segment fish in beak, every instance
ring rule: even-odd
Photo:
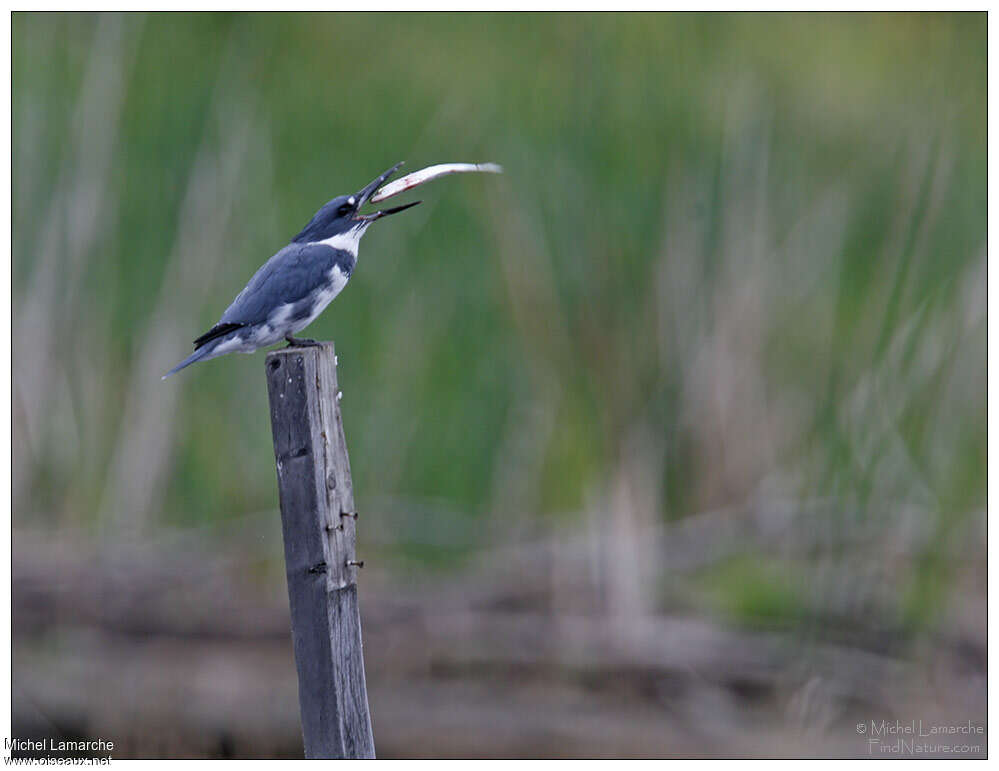
[[[397,213],[418,205],[422,201],[418,201],[368,214],[359,214],[360,208],[369,201],[374,194],[392,174],[396,172],[405,162],[400,162],[387,170],[374,179],[354,196],[356,200],[355,207],[356,213],[354,218],[369,223],[386,216]]]

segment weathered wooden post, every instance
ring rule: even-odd
[[[358,564],[355,554],[355,514],[350,471],[339,406],[335,352],[331,342],[315,347],[292,347],[270,352],[265,359],[279,490],[294,649],[299,682],[300,707],[306,758],[375,758],[375,752],[366,691],[356,579]]]

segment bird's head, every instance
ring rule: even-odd
[[[320,242],[339,236],[354,236],[358,238],[371,223],[383,217],[403,211],[420,203],[419,201],[362,215],[360,209],[394,172],[402,166],[400,162],[384,172],[359,191],[351,195],[344,195],[333,199],[321,207],[300,233],[293,238],[293,242],[302,243]]]

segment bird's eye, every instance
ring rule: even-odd
[[[348,214],[352,211],[353,207],[347,204],[344,204],[339,207],[337,211],[339,216],[344,216]]]

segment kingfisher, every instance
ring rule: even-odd
[[[194,352],[164,375],[163,379],[194,363],[234,352],[250,353],[283,340],[290,346],[320,346],[315,340],[295,338],[295,334],[313,322],[346,285],[356,266],[359,242],[369,226],[378,219],[414,207],[419,201],[363,215],[359,210],[404,163],[400,162],[384,172],[355,194],[336,197],[321,207],[290,243],[275,254],[258,270],[213,327],[194,341]]]

